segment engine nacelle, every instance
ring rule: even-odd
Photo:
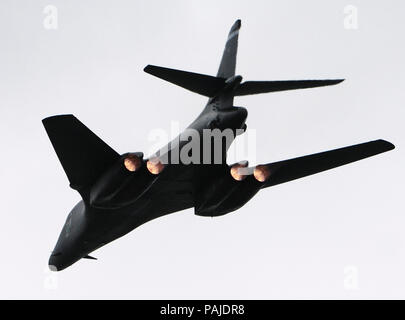
[[[255,178],[253,174],[255,168],[247,168],[247,161],[232,165],[229,170],[225,175],[215,177],[214,181],[207,181],[205,187],[198,191],[196,195],[195,214],[202,216],[220,216],[238,209],[248,202],[262,187],[263,183]]]
[[[104,208],[117,208],[129,205],[138,199],[151,185],[157,176],[153,175],[146,169],[146,165],[142,153],[128,153],[121,156],[119,160],[96,181],[90,191],[90,205],[95,207]]]

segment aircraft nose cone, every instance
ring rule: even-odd
[[[60,271],[66,268],[75,262],[81,258],[78,256],[72,256],[69,252],[63,251],[65,252],[59,251],[54,251],[51,255],[48,262],[48,266],[51,271]]]
[[[69,214],[67,219],[60,234],[57,242],[48,262],[49,268],[53,271],[59,271],[66,268],[80,259],[84,255],[83,240],[83,235],[85,231],[84,226],[86,222],[85,219],[85,205],[81,200],[72,210]]]
[[[59,252],[55,253],[52,253],[50,257],[48,262],[48,266],[51,271],[58,271],[62,269],[63,269],[61,263],[61,258],[60,258],[62,254]]]
[[[59,271],[59,270],[55,265],[51,264],[48,265],[49,270],[55,272]]]

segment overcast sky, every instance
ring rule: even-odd
[[[0,135],[2,150],[0,177],[2,204],[0,230],[0,298],[199,298],[261,299],[280,298],[405,298],[405,257],[404,162],[405,114],[403,16],[405,5],[399,1],[291,1],[121,1],[1,0],[0,5]],[[229,29],[237,18],[242,19],[237,70],[246,80],[264,80],[346,78],[339,86],[236,98],[235,104],[249,109],[248,128],[257,131],[256,163],[266,163],[381,138],[391,141],[398,147],[393,151],[334,170],[264,190],[239,211],[217,218],[198,217],[190,209],[152,221],[93,253],[99,261],[84,260],[59,273],[48,272],[47,262],[68,213],[81,197],[71,189],[41,123],[43,117],[71,112],[120,153],[149,150],[153,142],[147,138],[152,129],[170,130],[172,121],[185,128],[201,111],[207,99],[146,74],[142,70],[145,65],[152,64],[215,75]],[[47,18],[55,7],[57,11],[57,26]]]

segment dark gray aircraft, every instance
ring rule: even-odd
[[[49,260],[50,270],[61,270],[83,258],[94,259],[88,254],[104,245],[124,235],[148,221],[178,211],[193,207],[196,215],[213,217],[226,214],[243,206],[261,189],[300,178],[343,165],[393,149],[395,145],[383,140],[378,140],[288,160],[260,165],[250,168],[246,161],[231,165],[226,164],[226,151],[237,134],[243,133],[246,129],[247,109],[233,105],[234,96],[238,96],[295,89],[310,88],[337,84],[344,80],[260,81],[241,82],[243,77],[235,74],[238,35],[241,24],[239,19],[232,27],[229,33],[217,75],[211,76],[148,65],[143,71],[210,98],[203,111],[187,129],[202,136],[205,130],[230,131],[234,134],[230,139],[220,139],[220,150],[212,148],[212,138],[199,141],[196,149],[190,148],[191,139],[177,139],[148,159],[144,159],[142,152],[119,154],[104,142],[72,115],[58,115],[44,119],[43,124],[72,187],[79,192],[82,199],[70,212]],[[188,157],[198,153],[197,157],[183,159],[175,156],[186,148]]]

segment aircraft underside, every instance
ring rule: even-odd
[[[342,79],[330,80],[248,81],[242,83],[242,77],[235,74],[238,36],[241,25],[239,19],[231,28],[217,75],[212,76],[148,65],[144,70],[148,73],[209,98],[207,105],[197,119],[177,139],[145,160],[142,152],[119,154],[91,131],[73,115],[59,115],[44,119],[43,123],[72,188],[78,191],[82,199],[73,209],[68,217],[49,261],[52,270],[61,270],[83,258],[90,258],[91,252],[127,233],[142,224],[161,216],[193,207],[196,215],[212,217],[227,214],[243,206],[261,189],[321,172],[394,149],[394,145],[384,140],[377,140],[333,150],[287,160],[251,166],[245,160],[229,165],[225,154],[236,136],[246,131],[247,109],[234,106],[234,97],[245,95],[327,86],[341,83]]]

